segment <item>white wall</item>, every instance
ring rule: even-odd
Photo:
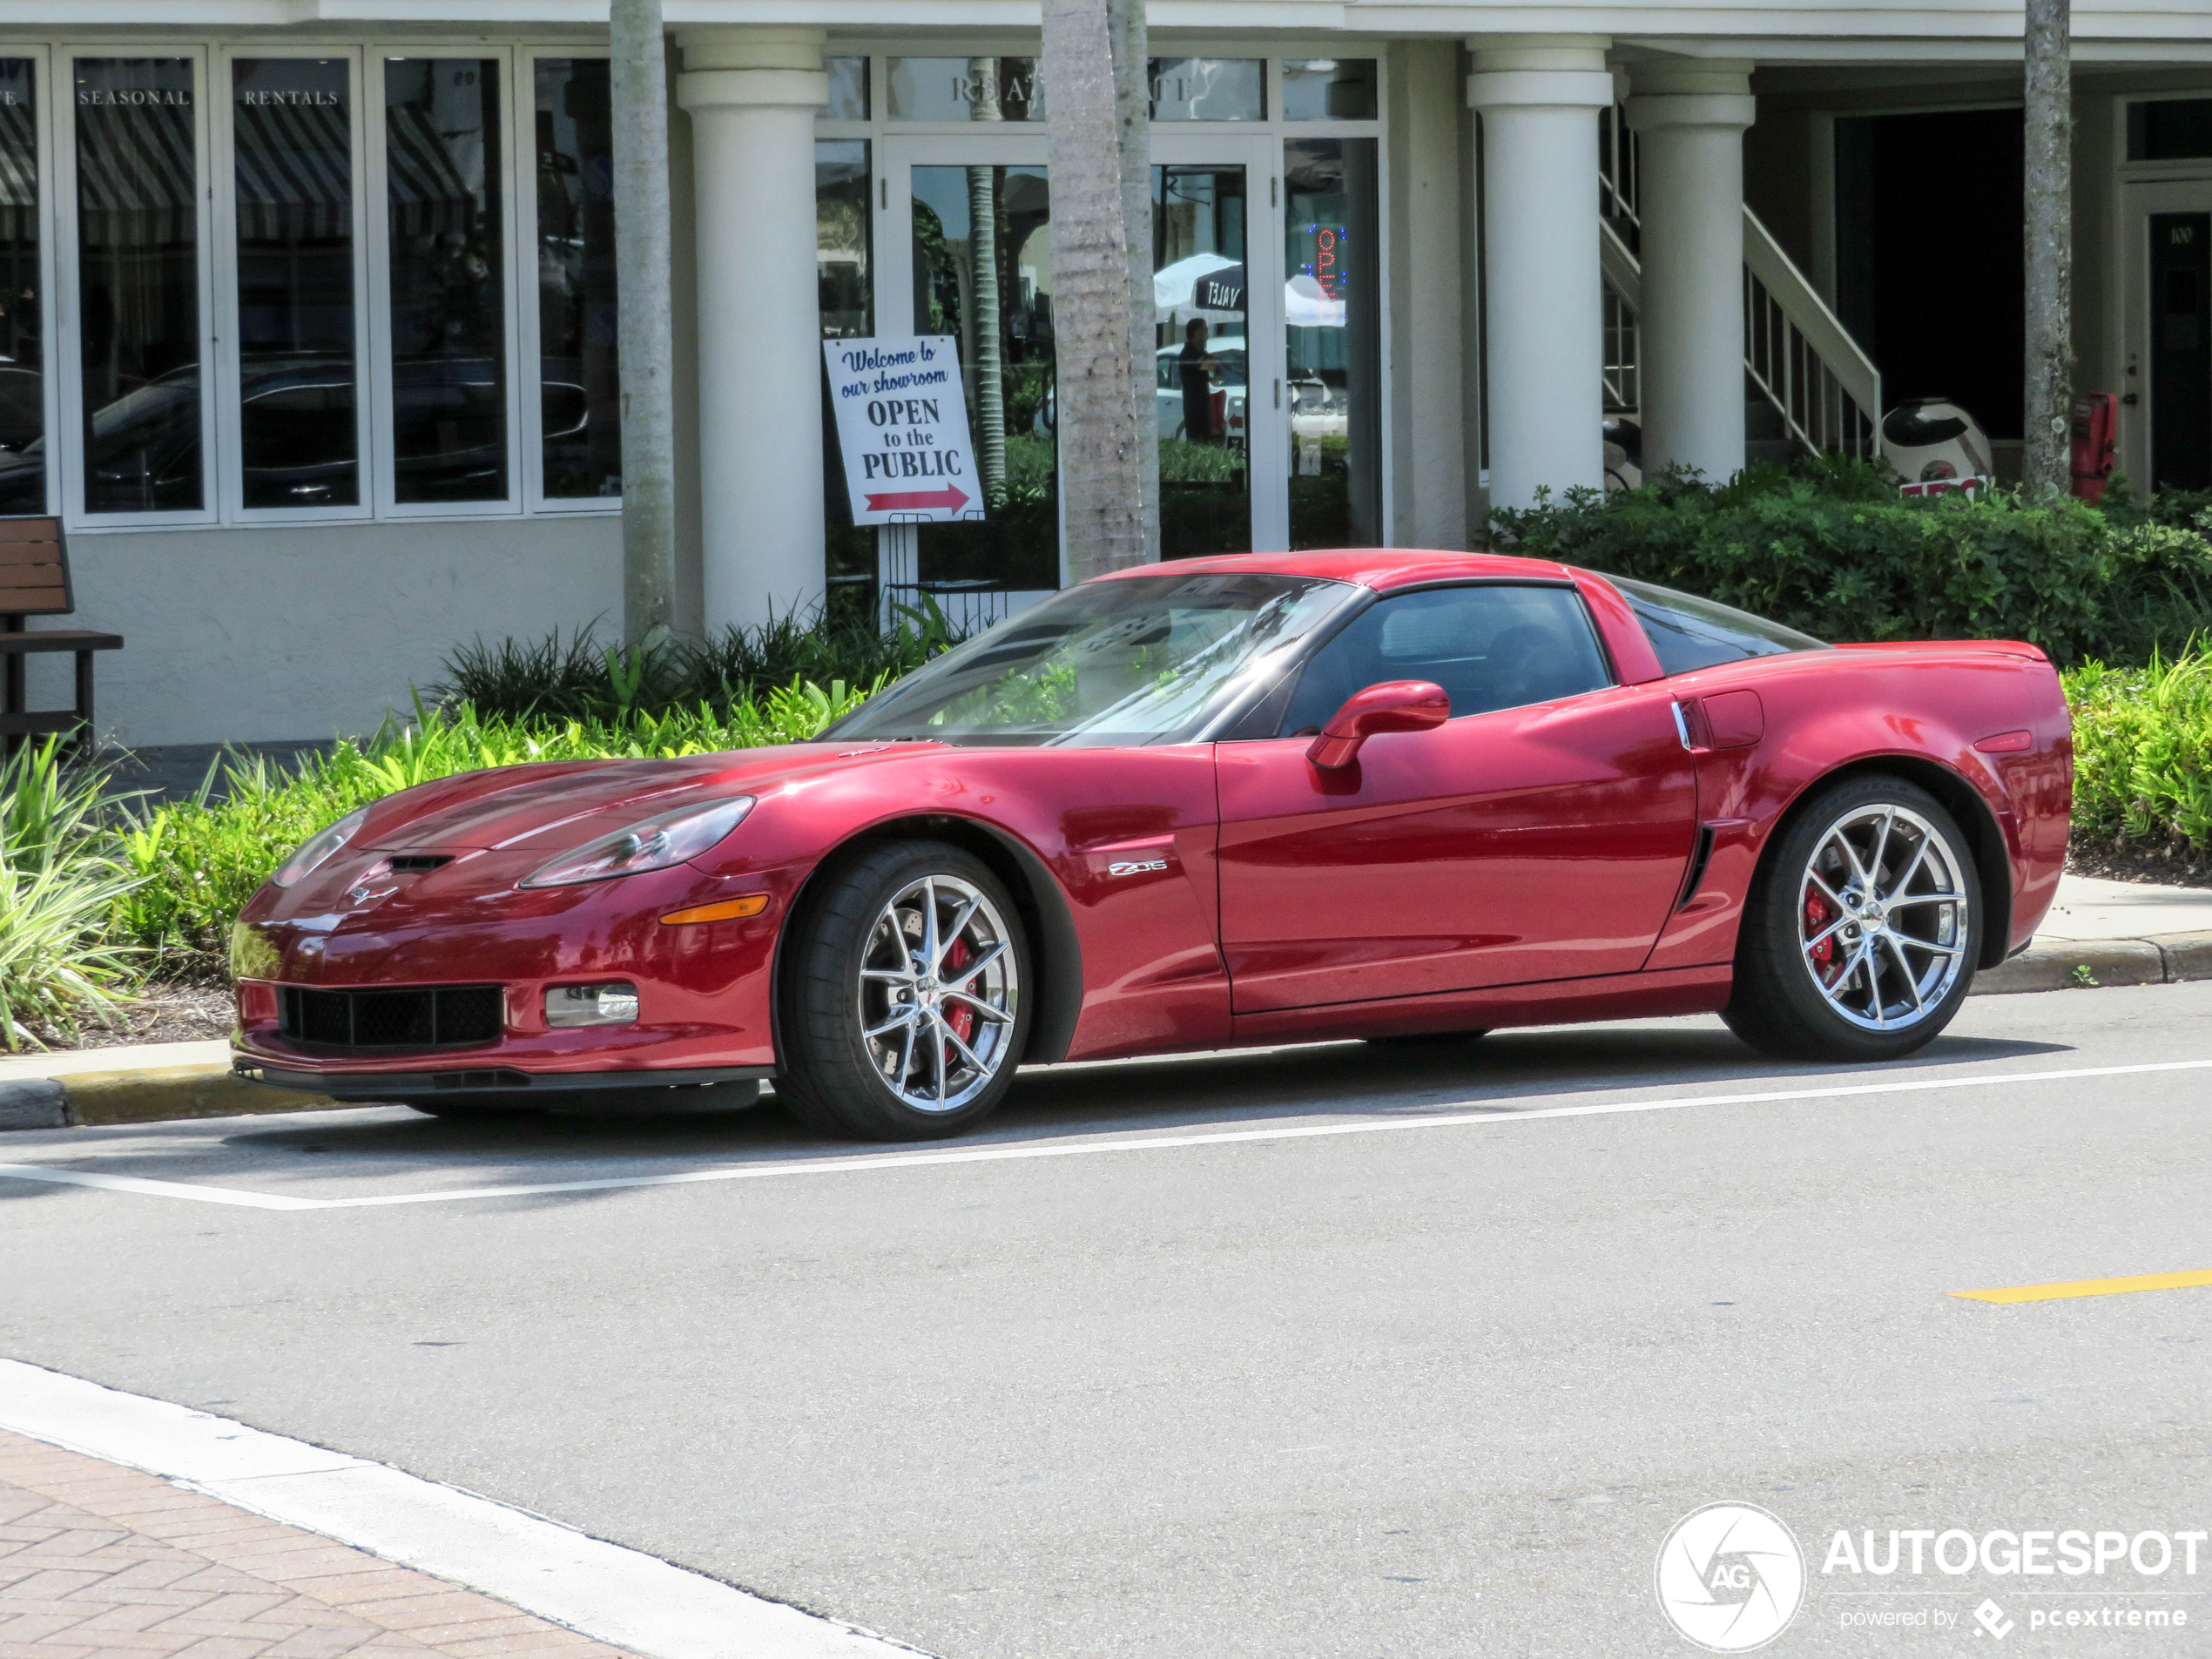
[[[604,617],[602,636],[620,637],[621,524],[614,514],[507,519],[78,533],[68,541],[78,611],[75,617],[34,619],[27,625],[89,628],[123,634],[126,647],[97,658],[97,717],[102,736],[128,746],[319,738],[372,732],[388,706],[408,707],[410,686],[434,683],[450,649],[478,635],[534,639]],[[31,706],[64,709],[71,704],[70,658],[32,658]]]

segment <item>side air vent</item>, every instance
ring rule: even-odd
[[[1680,898],[1676,907],[1678,911],[1687,907],[1699,890],[1715,846],[1716,832],[1714,826],[1707,825],[1700,827],[1696,844]]]

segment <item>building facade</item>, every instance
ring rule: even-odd
[[[2020,10],[2002,6],[1310,3],[1310,0],[1157,0],[1151,5],[1157,374],[1163,551],[1471,543],[1491,509],[1676,463],[1716,474],[1804,447],[1872,453],[1884,410],[1915,396],[1968,407],[2016,469],[2021,407]],[[0,509],[66,521],[82,625],[128,637],[102,667],[103,725],[131,745],[314,738],[369,728],[465,641],[619,624],[621,460],[605,14],[592,0],[11,0],[0,17]],[[1008,0],[668,0],[680,622],[698,631],[830,603],[877,611],[925,594],[963,624],[1001,616],[1063,581],[1054,462],[1052,192],[1035,7]],[[2180,0],[2076,0],[2076,385],[2120,395],[2121,465],[2135,482],[2212,488],[2212,19]],[[963,522],[853,528],[822,390],[822,340],[923,333],[957,339],[983,496]]]

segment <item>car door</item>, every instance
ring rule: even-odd
[[[1222,933],[1236,1012],[1249,1013],[1636,970],[1649,954],[1679,893],[1696,834],[1696,776],[1663,683],[1616,686],[1580,595],[1568,583],[1482,583],[1431,588],[1385,597],[1353,619],[1306,664],[1275,736],[1217,745]],[[1370,737],[1351,766],[1325,772],[1306,758],[1311,738],[1351,693],[1375,682],[1433,680],[1450,695],[1453,716],[1439,728]]]

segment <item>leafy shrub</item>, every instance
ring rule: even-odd
[[[24,745],[0,767],[0,1039],[10,1051],[57,1036],[74,1038],[84,1018],[96,1018],[124,999],[141,954],[110,934],[109,919],[137,884],[122,862],[115,836],[100,818],[107,779],[95,769],[64,769],[57,738]]]
[[[637,712],[658,716],[705,707],[727,718],[745,702],[794,683],[870,685],[908,672],[958,640],[941,611],[927,596],[909,616],[914,625],[880,632],[872,621],[821,612],[809,617],[787,616],[703,641],[663,637],[633,651],[600,642],[592,625],[536,641],[478,639],[455,651],[444,663],[444,678],[428,689],[430,701],[448,711],[469,706],[482,719],[623,722]]]
[[[2199,642],[2174,659],[2156,656],[2147,668],[2114,670],[2092,662],[2066,676],[2067,696],[2074,712],[2076,769],[2073,829],[2077,840],[2140,842],[2162,848],[2178,844],[2200,851],[2212,847],[2212,644]]]
[[[2212,622],[2212,544],[2202,529],[2141,512],[2113,516],[2077,501],[2027,504],[2013,494],[1908,499],[1865,463],[1832,462],[1791,471],[1753,467],[1724,486],[1664,473],[1639,489],[1605,496],[1584,490],[1525,511],[1494,511],[1493,526],[1516,550],[1654,581],[1711,597],[1834,641],[2011,637],[2035,643],[2062,664],[2090,658],[2141,663],[2162,644],[2172,650]]]
[[[529,723],[481,716],[466,704],[453,710],[418,707],[413,725],[390,721],[366,743],[341,742],[328,755],[310,755],[293,766],[273,765],[264,758],[233,758],[222,768],[225,798],[214,799],[215,770],[193,799],[132,812],[119,840],[135,885],[113,900],[115,930],[125,941],[160,954],[168,972],[220,974],[232,921],[268,874],[300,842],[360,805],[420,783],[475,770],[535,761],[672,757],[806,740],[857,705],[873,691],[835,681],[826,687],[796,680],[756,701],[658,714],[635,711],[617,722],[583,718]]]

